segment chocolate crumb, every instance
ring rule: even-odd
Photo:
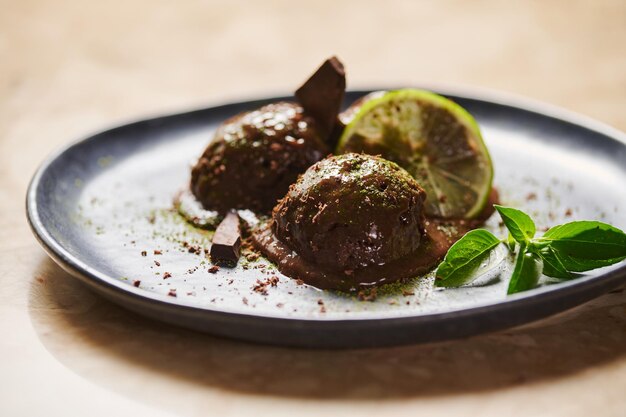
[[[134,280],[133,282],[133,286],[135,287],[139,287],[141,283],[141,281],[139,280]]]
[[[403,290],[402,292],[403,296],[413,296],[416,294],[411,290]]]
[[[252,252],[247,254],[246,255],[246,260],[250,262],[253,262],[259,259],[260,255],[257,253]]]
[[[242,239],[241,244],[241,249],[246,251],[253,252],[255,251],[255,248],[251,238],[249,237],[244,238],[246,239]]]
[[[143,257],[147,256],[147,251],[141,251],[141,256],[145,256]]]
[[[164,272],[163,277],[163,279],[166,279],[171,278],[172,274],[171,276],[171,273],[167,272]]]
[[[272,276],[262,281],[261,280],[257,280],[254,286],[252,287],[253,291],[263,295],[267,295],[268,294],[267,290],[269,286],[276,287],[280,279],[276,276]]]
[[[376,288],[372,288],[368,290],[362,290],[358,292],[357,297],[360,301],[367,301],[372,302],[376,300],[377,296],[377,290]]]
[[[208,270],[208,272],[214,274],[218,272],[220,268],[218,265],[212,265]]]
[[[156,266],[160,266],[161,265],[160,262],[159,262],[155,260],[154,262]]]
[[[565,216],[569,216],[568,217],[573,215],[573,212],[571,208],[567,208],[565,212]]]
[[[176,290],[177,289],[170,289],[167,295],[173,297],[177,297]]]
[[[276,306],[277,308],[281,308],[285,306],[284,305],[283,303],[277,303]]]
[[[300,279],[296,279],[296,284],[299,285],[304,285],[304,281]]]
[[[162,251],[160,250],[154,250],[154,255],[161,255],[162,253]]]
[[[267,289],[267,284],[259,280],[257,280],[255,285],[252,288],[252,290],[258,293],[263,295],[267,295],[268,294]]]
[[[528,201],[536,200],[537,198],[537,194],[533,192],[527,194],[526,199]]]
[[[189,253],[198,254],[198,255],[202,253],[202,249],[200,246],[196,245],[188,245],[187,247]]]

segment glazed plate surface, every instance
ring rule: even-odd
[[[544,279],[540,288],[513,296],[505,296],[512,260],[503,247],[489,261],[494,267],[469,286],[456,289],[434,289],[432,274],[381,290],[374,301],[362,301],[353,295],[321,291],[282,276],[268,261],[242,258],[237,267],[213,273],[202,249],[209,249],[211,233],[192,228],[171,208],[174,195],[188,183],[190,166],[209,142],[215,128],[228,117],[283,97],[230,104],[145,120],[107,130],[70,145],[44,163],[32,179],[27,198],[27,212],[33,231],[50,256],[61,266],[107,298],[135,312],[161,321],[223,336],[261,343],[317,348],[373,347],[426,342],[463,337],[526,323],[568,309],[612,289],[626,280],[626,263],[590,272],[575,280],[557,283]],[[494,185],[499,189],[503,204],[523,209],[535,218],[539,230],[571,220],[599,220],[626,229],[626,135],[600,124],[547,106],[510,99],[442,91],[476,116],[495,167]],[[499,236],[506,235],[495,214],[485,226]],[[279,283],[262,291],[253,287],[275,275]],[[348,92],[348,104],[368,91]]]

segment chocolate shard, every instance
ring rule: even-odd
[[[319,68],[301,87],[296,90],[295,95],[299,102],[307,113],[311,115],[326,135],[331,136],[337,122],[339,113],[344,97],[346,85],[345,71],[343,65],[338,58],[333,56],[325,61]]]
[[[241,237],[241,233],[239,215],[234,211],[230,211],[218,226],[213,237],[212,244],[210,250],[210,254],[212,262],[218,262],[237,263],[240,255]]]

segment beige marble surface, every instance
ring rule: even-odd
[[[308,351],[254,346],[177,329],[140,319],[93,294],[49,261],[30,233],[24,215],[24,195],[29,178],[43,158],[64,143],[114,123],[153,114],[180,110],[251,95],[289,91],[326,56],[337,53],[348,66],[350,86],[435,84],[460,85],[502,90],[563,106],[626,130],[626,3],[622,1],[566,1],[524,2],[454,1],[433,2],[293,1],[254,2],[88,1],[80,0],[24,1],[0,0],[0,318],[0,416],[200,415],[360,415],[587,416],[591,415],[624,416],[626,401],[626,292],[615,291],[569,312],[526,327],[454,342],[380,350],[348,351]]]

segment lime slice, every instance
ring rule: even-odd
[[[336,153],[362,152],[381,156],[397,163],[413,175],[427,193],[425,208],[427,215],[448,218],[472,218],[479,214],[487,203],[492,187],[493,168],[488,151],[482,139],[477,123],[467,111],[457,104],[434,93],[413,89],[405,89],[373,94],[354,104],[357,108],[348,109],[342,116],[342,120],[347,126],[339,140]]]

